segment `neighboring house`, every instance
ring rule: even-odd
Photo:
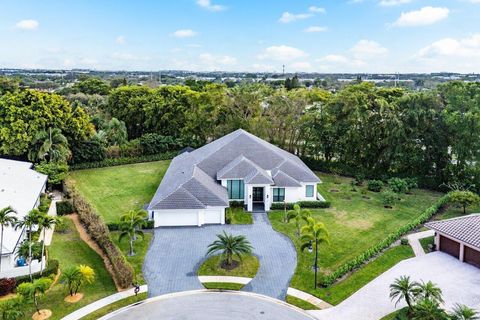
[[[21,220],[31,210],[39,206],[41,194],[45,192],[47,180],[47,176],[32,169],[32,163],[5,159],[0,158],[0,208],[4,208],[10,206],[16,211],[18,220]],[[26,235],[25,229],[17,229],[10,227],[6,227],[4,231],[2,255],[2,270],[1,275],[7,275],[16,276],[20,275],[16,267],[17,263],[16,251],[19,245]]]
[[[437,250],[447,253],[457,258],[462,261],[480,268],[480,214],[472,214],[466,216],[454,218],[446,220],[437,221],[433,221],[426,224],[427,227],[435,231],[435,246]]]
[[[147,208],[151,219],[155,220],[155,226],[182,226],[225,223],[225,210],[229,205],[230,200],[243,202],[248,211],[259,210],[269,210],[272,202],[293,202],[311,200],[317,200],[317,184],[322,181],[297,157],[243,130],[237,130],[198,149],[183,153],[174,158],[153,198]]]

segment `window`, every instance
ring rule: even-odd
[[[314,186],[312,185],[306,185],[306,197],[314,197]]]
[[[236,199],[236,200],[240,199],[244,200],[244,184],[243,180],[227,180],[227,187],[229,199]]]
[[[273,202],[283,202],[285,199],[285,188],[273,188]]]

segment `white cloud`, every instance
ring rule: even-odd
[[[253,70],[258,71],[275,71],[275,67],[271,65],[267,64],[260,64],[256,63],[251,66],[252,71]]]
[[[293,14],[289,12],[284,12],[281,17],[280,16],[279,22],[283,23],[287,23],[294,22],[299,20],[303,20],[309,18],[313,16],[313,14],[309,13]]]
[[[378,43],[374,41],[370,40],[361,40],[355,44],[350,50],[356,59],[370,59],[375,57],[384,55],[388,53],[388,49],[382,46]]]
[[[428,46],[423,48],[419,51],[418,56],[424,58],[446,57],[467,58],[480,58],[480,33],[478,33],[466,38],[460,39],[459,40],[452,38],[445,38],[437,41]]]
[[[305,52],[297,48],[292,47],[284,45],[278,46],[271,46],[263,50],[263,52],[256,57],[261,60],[266,60],[285,61],[289,61],[308,56]]]
[[[126,43],[125,37],[121,35],[117,37],[115,41],[118,44],[122,45]]]
[[[319,62],[338,63],[346,63],[348,62],[348,58],[342,55],[335,54],[331,54],[321,58],[318,60]]]
[[[394,22],[393,25],[399,27],[404,27],[421,26],[433,24],[447,18],[450,12],[449,8],[443,7],[435,7],[427,6],[415,11],[403,12],[401,14],[397,21]]]
[[[386,7],[391,6],[396,6],[409,3],[413,1],[411,0],[380,0],[379,5],[382,6]]]
[[[288,66],[289,68],[290,69],[294,71],[312,71],[312,66],[309,62],[305,61],[301,61],[299,62],[295,62]]]
[[[23,20],[19,21],[15,24],[15,28],[17,29],[24,30],[36,30],[39,26],[39,24],[37,20],[27,19],[28,20]]]
[[[309,8],[309,12],[316,13],[326,13],[326,12],[325,8],[313,6],[310,6]]]
[[[193,30],[189,29],[179,29],[172,33],[171,35],[178,38],[187,38],[196,36],[198,33]]]
[[[324,32],[328,30],[326,27],[316,26],[311,26],[309,27],[305,29],[304,28],[304,32],[311,33]]]
[[[210,11],[217,12],[222,11],[226,9],[226,7],[221,5],[215,4],[214,4],[209,0],[197,0],[197,4],[201,7]]]
[[[209,53],[202,53],[204,54],[200,54],[198,58],[202,65],[201,64],[201,69],[204,70],[212,70],[223,69],[227,67],[231,67],[237,64],[237,59],[233,57],[226,55],[213,55]]]

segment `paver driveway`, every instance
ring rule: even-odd
[[[285,236],[273,230],[265,212],[253,213],[254,225],[214,225],[199,227],[181,227],[157,228],[151,245],[146,256],[143,269],[151,297],[163,294],[181,291],[200,289],[204,288],[197,278],[197,270],[206,257],[207,246],[215,240],[217,235],[224,230],[235,235],[245,235],[254,248],[254,253],[259,259],[260,267],[255,278],[241,290],[262,294],[279,299],[285,299],[287,289],[296,266],[296,251],[290,240]]]
[[[404,275],[410,276],[412,280],[418,281],[422,280],[426,282],[430,280],[438,285],[442,289],[446,307],[449,311],[456,302],[480,310],[480,269],[462,262],[442,252],[435,252],[426,255],[402,261],[378,277],[334,308],[317,311],[309,311],[312,315],[321,320],[377,320],[395,310],[395,303],[389,299],[389,285],[398,277]],[[399,309],[405,304],[398,304]]]

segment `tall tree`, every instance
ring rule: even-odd
[[[38,226],[42,228],[42,242],[41,261],[40,275],[44,274],[43,273],[43,266],[45,251],[45,241],[46,233],[47,229],[50,229],[54,227],[57,221],[58,220],[54,217],[46,214],[42,214],[39,218]]]
[[[32,146],[30,149],[28,156],[30,161],[47,160],[51,162],[66,162],[71,155],[67,138],[63,135],[60,129],[56,128],[48,128],[48,131],[41,131],[36,134],[32,142]]]
[[[0,273],[1,271],[1,259],[3,251],[4,229],[4,228],[9,227],[13,227],[16,225],[17,221],[15,214],[17,214],[15,210],[11,207],[9,207],[11,206],[0,209],[0,226],[1,230],[0,237]]]
[[[308,209],[303,209],[297,204],[293,205],[293,210],[288,211],[287,214],[287,222],[289,222],[294,219],[296,227],[296,233],[298,237],[300,234],[300,225],[302,220],[307,221],[308,217],[312,216],[311,215],[311,211]]]
[[[396,298],[395,306],[403,299],[406,303],[410,311],[412,311],[413,303],[418,292],[418,283],[411,280],[409,276],[402,276],[395,279],[393,283],[390,286],[390,299],[395,300]]]
[[[129,255],[131,256],[135,255],[133,243],[139,235],[143,240],[144,234],[141,228],[146,225],[147,212],[140,210],[136,211],[132,210],[127,213],[121,216],[120,221],[119,227],[120,231],[119,237],[119,241],[121,241],[125,238],[128,238],[129,242],[130,250]]]
[[[41,214],[39,210],[37,209],[33,209],[26,215],[21,220],[17,221],[16,228],[26,229],[28,236],[28,241],[29,251],[28,255],[29,273],[30,278],[31,282],[33,280],[32,275],[32,271],[31,267],[32,261],[32,230],[34,226],[38,225]]]
[[[306,217],[307,224],[301,228],[301,235],[302,233],[301,239],[302,243],[301,248],[302,252],[303,250],[312,248],[315,252],[314,261],[314,289],[318,288],[317,287],[318,259],[318,249],[321,244],[329,244],[329,234],[325,226],[322,222],[315,221],[312,217]]]

